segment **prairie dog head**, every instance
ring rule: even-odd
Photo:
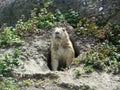
[[[53,38],[55,39],[59,39],[57,40],[63,39],[67,39],[69,37],[67,32],[66,29],[67,28],[61,27],[56,27],[55,29],[54,27]]]

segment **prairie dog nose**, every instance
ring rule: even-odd
[[[55,32],[55,34],[59,34],[59,32]]]

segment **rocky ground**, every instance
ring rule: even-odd
[[[65,71],[51,72],[47,74],[43,75],[39,74],[34,75],[34,77],[26,76],[28,77],[20,80],[19,80],[18,84],[20,88],[20,90],[120,90],[120,86],[119,88],[120,82],[120,76],[118,75],[114,75],[103,72],[94,72],[90,74],[84,74],[78,77],[76,77],[75,70],[76,68],[72,68],[70,69]],[[81,69],[82,68],[77,68],[77,69]]]
[[[49,54],[50,40],[51,34],[51,30],[47,29],[48,30],[41,31],[40,33],[36,33],[29,36],[23,38],[23,44],[20,46],[13,46],[6,48],[0,48],[0,55],[1,57],[3,53],[7,52],[11,52],[15,49],[20,49],[22,53],[22,54],[20,57],[20,63],[21,63],[20,67],[16,68],[13,72],[14,77],[16,81],[16,85],[18,86],[20,90],[120,90],[120,75],[114,75],[110,73],[102,72],[99,71],[99,72],[96,71],[90,74],[84,73],[83,66],[82,64],[77,65],[79,66],[72,65],[70,69],[67,69],[63,71],[57,71],[55,72],[50,70],[48,66],[49,58],[50,60]],[[91,37],[85,37],[79,36],[81,37],[75,37],[75,42],[79,48],[80,53],[85,52],[89,50],[89,48],[93,47],[97,42],[97,40]],[[81,75],[77,76],[75,72],[77,70],[82,70],[83,73]]]

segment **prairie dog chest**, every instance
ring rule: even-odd
[[[60,45],[58,46],[56,51],[57,55],[61,56],[65,56],[65,55],[68,50],[64,47]]]

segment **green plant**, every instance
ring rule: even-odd
[[[29,80],[24,81],[24,86],[28,86],[27,87],[31,85],[32,84],[32,80],[28,79]]]
[[[59,23],[60,21],[60,23],[65,22],[65,17],[63,13],[58,9],[56,9],[55,14],[55,21]]]
[[[74,58],[73,62],[74,62],[75,65],[78,65],[80,62],[79,58]]]
[[[116,45],[120,45],[120,25],[114,24],[110,24],[109,28],[110,26],[111,28],[111,29],[107,35],[108,40],[113,44]]]
[[[4,55],[4,58],[0,58],[0,81],[2,81],[4,82],[0,82],[1,83],[0,88],[0,90],[5,90],[5,88],[7,88],[10,90],[17,90],[15,86],[14,88],[14,84],[13,86],[11,81],[13,80],[9,80],[9,79],[8,77],[7,81],[4,81],[4,77],[7,76],[9,76],[11,71],[20,64],[18,60],[20,53],[20,51],[19,50],[15,50],[13,54],[7,53]],[[4,86],[5,84],[5,87]]]
[[[94,69],[92,65],[90,66],[85,67],[85,72],[87,73],[91,73],[95,70]]]
[[[93,53],[89,55],[85,58],[84,63],[87,65],[92,65],[92,67],[97,69],[102,70],[105,68],[104,63],[104,61],[102,60],[106,59],[102,56],[104,55],[98,52],[93,52]]]
[[[79,18],[79,13],[71,9],[70,8],[69,12],[64,14],[65,19],[68,23],[74,27],[77,27],[77,23],[79,22],[80,16]]]
[[[49,7],[53,5],[53,2],[51,1],[47,2],[46,2],[43,4],[44,8],[45,8]]]
[[[19,50],[15,50],[15,52],[13,54],[7,53],[4,55],[4,58],[1,58],[0,61],[0,75],[4,76],[4,75],[13,70],[13,68],[19,65],[20,64],[18,60],[18,59],[20,55],[20,51]]]
[[[49,12],[48,12],[46,8],[42,8],[40,11],[40,12],[37,19],[38,20],[37,27],[42,29],[48,27],[54,26],[55,24],[55,19],[56,19],[53,13]]]
[[[19,36],[14,34],[14,33],[10,27],[5,27],[2,31],[1,33],[0,31],[0,45],[10,45],[17,44],[21,44],[21,41]]]
[[[96,86],[92,86],[92,90],[97,90],[97,87]]]
[[[56,73],[53,73],[52,76],[53,79],[58,79],[59,77],[60,76]]]
[[[57,84],[58,80],[57,82],[57,79],[54,79],[53,82],[55,84]]]
[[[76,69],[78,70],[75,70],[75,74],[77,78],[78,77],[82,75],[83,73],[84,72],[80,69]]]
[[[26,36],[28,33],[33,32],[37,29],[36,23],[38,22],[34,19],[35,17],[33,18],[28,20],[28,21],[24,22],[22,21],[24,20],[20,19],[15,26],[15,28],[13,28],[13,30],[15,33],[17,35],[21,37],[22,36]]]
[[[120,55],[118,53],[117,49],[114,45],[104,44],[106,43],[102,44],[101,44],[97,46],[90,51],[91,52],[87,54],[83,61],[84,64],[85,62],[85,69],[87,66],[87,70],[88,72],[90,68],[101,70],[105,70],[107,66],[108,68],[109,66],[109,68],[113,73],[113,71],[117,73],[119,73],[120,71],[119,62],[120,64]]]
[[[96,22],[97,18],[95,17],[87,18],[85,17],[81,19],[77,24],[77,26],[75,30],[76,30],[76,34],[79,35],[89,36],[93,36],[99,39],[99,40],[103,40],[107,39],[111,44],[118,45],[120,44],[120,25],[116,24],[113,24],[108,22],[106,25],[102,26],[98,26]]]
[[[79,21],[77,24],[76,33],[77,34],[79,35],[80,34],[87,36],[88,35],[95,35],[97,30],[98,30],[98,27],[95,21],[97,19],[95,17],[89,18],[83,17],[85,18],[83,18],[80,20]]]
[[[46,1],[43,5],[43,8],[40,9],[40,11],[35,19],[35,20],[37,23],[36,24],[38,28],[43,29],[45,28],[54,26],[58,24],[59,23],[64,21],[64,17],[62,13],[61,14],[60,10],[56,9],[55,13],[53,13],[49,11],[48,12],[48,8],[52,6],[53,4],[53,2],[51,1],[47,2]],[[33,12],[36,13],[36,12],[37,11]],[[34,17],[37,15],[33,14],[36,15]]]
[[[15,84],[15,81],[11,78],[9,78],[4,81],[0,81],[0,90],[18,90],[18,89]]]
[[[55,13],[49,12],[48,12],[47,8],[42,8],[41,10],[40,8],[40,13],[39,13],[37,18],[35,19],[39,22],[37,22],[37,27],[43,29],[47,27],[51,27],[59,24],[65,21],[65,17],[64,16],[60,11],[61,10],[56,9]]]
[[[89,90],[89,88],[88,87],[84,85],[83,87],[82,85],[80,90]]]

